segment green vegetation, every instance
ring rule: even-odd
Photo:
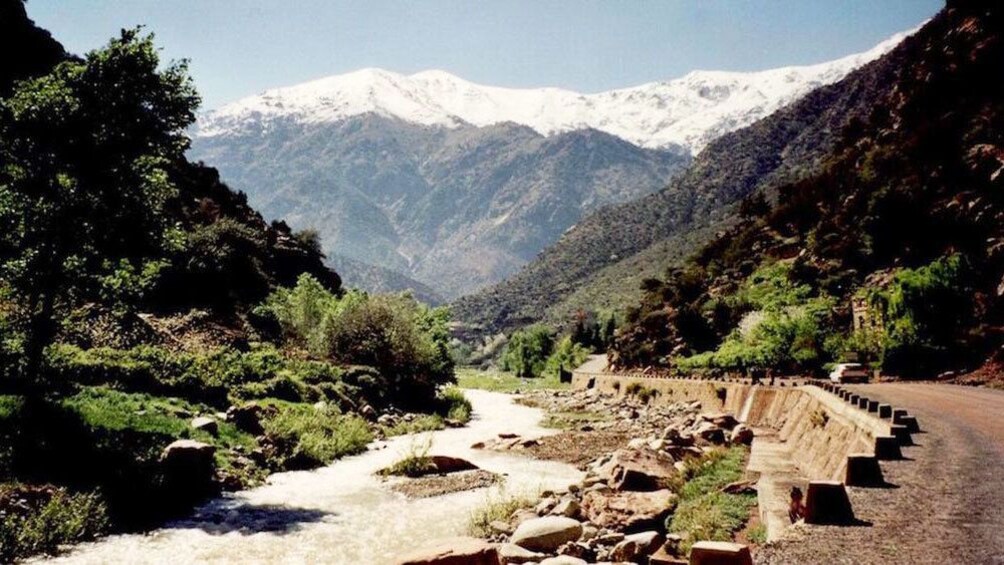
[[[0,562],[10,563],[38,553],[54,554],[60,545],[90,540],[105,532],[108,527],[107,511],[99,496],[89,493],[71,493],[64,489],[46,488],[28,488],[14,484],[0,485],[0,505],[11,509],[0,514]],[[27,502],[14,506],[8,503],[18,498]]]
[[[543,373],[546,376],[558,377],[562,371],[570,372],[586,361],[589,356],[594,352],[591,349],[573,340],[572,336],[566,336],[559,340],[552,353],[546,360]]]
[[[547,361],[554,347],[554,340],[550,329],[542,325],[535,325],[513,332],[500,360],[501,370],[514,372],[518,378],[537,378],[543,374]]]
[[[661,393],[658,390],[650,388],[638,382],[630,382],[625,389],[625,394],[631,396],[635,396],[644,403],[648,403],[652,399],[656,397]]]
[[[420,477],[436,470],[436,466],[428,455],[432,445],[431,437],[423,441],[416,439],[413,440],[409,448],[409,452],[400,459],[388,467],[379,471],[379,475],[390,476]]]
[[[443,308],[430,308],[407,296],[383,295],[369,296],[364,293],[352,291],[339,297],[326,290],[311,275],[300,276],[295,287],[275,291],[256,312],[260,316],[273,319],[282,329],[287,341],[309,349],[314,355],[331,359],[343,364],[368,366],[377,370],[382,381],[370,389],[381,397],[377,401],[394,399],[418,408],[430,402],[436,387],[453,379],[453,362],[449,352],[448,311]]]
[[[613,417],[610,414],[587,411],[559,411],[555,412],[548,412],[546,417],[540,424],[544,427],[566,430],[577,429],[584,425],[608,421]]]
[[[759,523],[750,527],[746,530],[747,539],[752,543],[758,545],[763,545],[767,543],[767,530],[766,525],[762,523]]]
[[[534,390],[567,388],[569,385],[558,380],[557,376],[527,379],[522,379],[510,372],[493,370],[488,371],[470,368],[459,368],[457,372],[457,382],[459,387],[463,388],[480,389],[498,392],[510,392]]]
[[[533,508],[540,498],[539,493],[508,494],[504,489],[497,494],[490,493],[482,505],[472,510],[468,522],[467,530],[469,535],[486,539],[495,534],[490,525],[494,521],[507,521],[516,510]]]
[[[267,419],[264,426],[269,445],[276,451],[275,457],[280,469],[306,469],[325,464],[337,458],[362,452],[372,439],[372,435],[366,422],[358,416],[340,414],[333,408],[317,408],[313,406],[276,401],[272,404],[277,410],[277,414]]]
[[[683,370],[714,368],[730,370],[745,370],[756,367],[770,367],[785,371],[813,371],[834,357],[827,347],[832,341],[828,342],[836,331],[832,319],[833,299],[827,296],[813,296],[810,286],[792,281],[792,267],[790,263],[774,263],[761,267],[749,277],[735,294],[706,305],[707,310],[728,309],[733,317],[739,313],[746,313],[738,327],[730,333],[716,350],[676,360],[677,366]]]
[[[43,42],[12,74],[9,62],[0,62],[0,217],[6,229],[0,236],[0,486],[0,561],[5,562],[99,535],[102,531],[141,529],[186,512],[209,495],[259,483],[269,471],[315,467],[364,449],[377,427],[364,419],[391,407],[426,411],[396,432],[441,428],[445,420],[468,421],[472,407],[458,390],[443,387],[454,378],[448,350],[448,310],[426,307],[405,296],[374,296],[342,290],[339,276],[325,268],[315,232],[294,233],[282,222],[267,223],[247,205],[246,197],[221,184],[217,171],[185,159],[198,99],[184,63],[161,62],[152,37],[131,29],[82,58],[72,58],[16,8],[1,27],[19,27]],[[185,437],[214,447],[215,459],[188,466],[163,457],[166,446]],[[208,415],[214,422],[195,430],[192,418]],[[231,409],[245,417],[222,418]]]
[[[691,462],[686,475],[688,480],[678,492],[679,500],[674,512],[667,522],[667,530],[683,536],[682,549],[687,553],[694,542],[702,540],[731,541],[735,533],[741,530],[749,518],[751,509],[756,506],[756,496],[751,494],[730,494],[721,491],[723,487],[742,478],[744,472],[747,450],[741,447],[735,447],[725,450],[713,451]]]

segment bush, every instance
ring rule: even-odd
[[[363,386],[363,392],[371,402],[396,403],[420,407],[432,400],[437,386],[453,380],[453,363],[449,350],[448,311],[442,308],[428,308],[406,295],[368,295],[353,291],[339,298],[327,291],[310,275],[303,275],[292,289],[278,289],[256,312],[275,318],[281,326],[288,342],[307,348],[315,356],[332,359],[342,364],[374,367],[380,375],[373,387]]]
[[[365,420],[354,415],[342,415],[329,408],[320,409],[312,406],[275,402],[277,413],[264,421],[265,434],[269,443],[275,450],[275,459],[278,469],[303,469],[314,468],[328,463],[340,457],[362,452],[373,437]]]
[[[0,562],[9,563],[38,553],[55,554],[60,545],[91,540],[104,532],[108,526],[107,510],[100,497],[93,493],[70,493],[64,489],[34,489],[11,485],[0,487]],[[14,504],[15,499],[27,500],[27,504]]]
[[[439,396],[440,404],[440,412],[444,414],[446,418],[465,423],[470,420],[472,413],[472,406],[469,400],[464,396],[463,391],[456,387],[451,386],[445,388],[441,391]]]
[[[543,373],[547,376],[558,378],[560,370],[571,371],[586,361],[591,354],[592,350],[572,340],[571,336],[565,336],[558,343],[553,352],[546,361]]]
[[[413,478],[425,475],[436,470],[436,466],[428,455],[432,445],[432,440],[430,436],[424,441],[420,442],[413,440],[408,453],[389,467],[381,470],[379,474],[386,476],[404,476]]]
[[[508,521],[512,514],[518,510],[533,508],[540,498],[539,494],[521,494],[509,495],[502,491],[495,495],[490,494],[482,505],[472,510],[468,522],[467,531],[472,536],[482,538],[491,538],[495,533],[489,525],[495,521]]]
[[[544,325],[534,325],[523,329],[515,331],[510,337],[505,350],[501,358],[501,369],[515,373],[518,378],[535,378],[542,375],[548,358],[551,354],[554,345],[551,331]]]

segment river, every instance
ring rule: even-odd
[[[395,438],[374,444],[368,452],[341,460],[318,470],[275,474],[261,487],[224,496],[197,509],[191,516],[146,534],[115,535],[75,547],[71,552],[45,563],[88,564],[286,563],[377,564],[393,563],[396,556],[430,540],[463,534],[471,511],[491,497],[502,496],[501,489],[512,494],[565,486],[582,479],[582,474],[570,465],[531,459],[512,454],[470,449],[470,445],[506,431],[535,438],[555,432],[539,426],[542,411],[513,403],[511,395],[469,389],[466,393],[475,411],[468,427]],[[413,445],[432,435],[432,453],[466,458],[482,468],[508,477],[501,486],[410,501],[373,474],[408,453]]]

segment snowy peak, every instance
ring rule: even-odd
[[[478,85],[441,70],[427,70],[409,76],[373,67],[283,88],[273,89],[208,112],[200,118],[196,136],[207,137],[238,134],[252,127],[267,128],[273,120],[290,120],[304,124],[334,123],[356,115],[371,113],[419,124],[452,128],[467,124],[485,126],[501,122],[516,122],[545,135],[593,127],[643,147],[658,148],[680,145],[696,153],[717,136],[748,125],[797,99],[817,87],[839,81],[851,71],[885,54],[913,31],[895,35],[866,52],[815,65],[787,67],[756,72],[694,71],[680,78],[594,94],[583,94],[559,88],[519,89]]]

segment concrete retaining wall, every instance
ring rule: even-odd
[[[843,480],[847,456],[852,453],[870,453],[874,451],[876,437],[890,434],[888,425],[815,386],[786,387],[753,386],[745,384],[683,379],[658,378],[641,375],[616,375],[604,373],[578,371],[573,374],[573,388],[596,388],[605,393],[623,395],[635,384],[658,392],[653,402],[700,401],[705,412],[728,411],[751,427],[774,429],[781,440],[791,446],[792,458],[804,477],[811,479]]]

